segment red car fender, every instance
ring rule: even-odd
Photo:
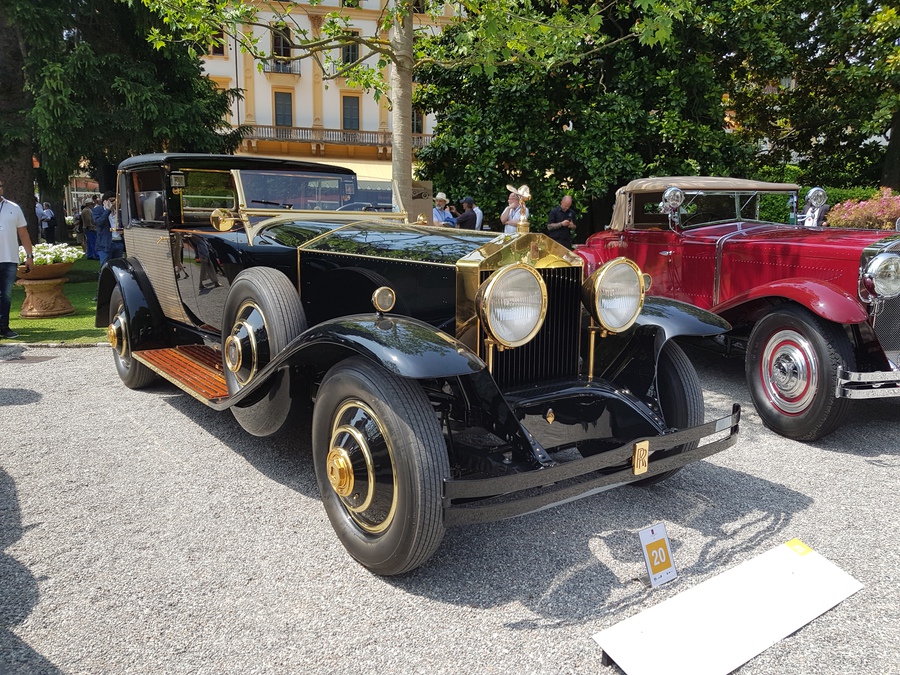
[[[596,270],[604,261],[597,253],[595,250],[587,245],[579,246],[574,249],[574,252],[584,260],[584,276],[586,278]]]
[[[807,279],[784,279],[755,287],[745,293],[735,296],[714,308],[713,311],[718,314],[750,301],[768,297],[776,297],[791,300],[805,307],[825,320],[840,324],[856,324],[866,321],[868,317],[867,311],[861,302],[840,288],[830,283]]]
[[[586,244],[577,246],[573,251],[585,261],[584,266],[585,277],[589,276],[601,266],[605,263],[621,256],[619,248],[623,245],[619,238],[611,238],[607,237],[599,238],[593,236],[588,239]]]

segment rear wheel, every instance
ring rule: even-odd
[[[111,294],[109,304],[109,325],[107,331],[108,339],[113,349],[114,360],[118,374],[125,385],[132,389],[139,389],[147,386],[156,379],[156,374],[145,365],[134,360],[132,356],[130,341],[131,337],[128,319],[120,289],[117,284]]]
[[[848,410],[849,400],[837,397],[835,391],[838,367],[855,370],[855,358],[849,339],[839,326],[818,317],[801,306],[787,304],[756,322],[749,338],[745,364],[745,371],[751,396],[757,412],[766,426],[787,438],[806,441],[817,440],[831,433],[841,424]]]
[[[657,367],[657,390],[662,416],[668,427],[678,429],[689,428],[703,423],[705,411],[702,387],[694,367],[680,346],[670,340],[664,346],[660,354]],[[695,441],[660,453],[653,453],[651,460],[679,454],[694,449],[699,442]],[[633,483],[635,485],[650,485],[658,483],[677,473],[681,469],[676,469]]]
[[[224,310],[223,325],[223,349],[224,373],[229,395],[234,395],[254,381],[261,369],[283,350],[291,340],[306,329],[306,321],[296,289],[284,274],[270,268],[255,267],[246,270],[238,275],[231,286]],[[274,375],[245,401],[231,407],[232,414],[246,431],[256,436],[270,436],[287,430],[296,419],[302,402],[299,397],[292,396],[290,370],[284,369]]]
[[[439,546],[444,534],[442,518],[442,482],[449,474],[449,464],[443,435],[430,402],[417,382],[396,376],[361,358],[355,357],[335,365],[326,375],[319,390],[313,414],[313,454],[317,480],[326,512],[337,535],[351,556],[368,569],[380,575],[394,575],[409,571],[423,564]]]

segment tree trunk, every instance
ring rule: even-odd
[[[24,86],[24,61],[17,29],[10,25],[7,13],[0,6],[0,128],[4,128],[0,144],[0,177],[4,182],[4,196],[21,207],[28,223],[28,229],[33,242],[37,242],[38,225],[34,207],[34,173],[29,129],[22,111],[28,108]]]
[[[413,20],[411,10],[399,18],[393,27],[390,40],[394,55],[391,71],[392,161],[394,199],[401,210],[408,213],[412,205],[412,149],[411,145],[412,123],[412,71],[414,63],[413,56]]]
[[[893,116],[890,132],[890,136],[882,170],[881,185],[885,187],[889,187],[895,191],[900,191],[900,110]]]

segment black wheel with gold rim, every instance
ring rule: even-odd
[[[156,379],[156,374],[148,367],[132,359],[128,318],[120,290],[117,285],[111,293],[109,305],[110,310],[107,336],[113,351],[116,368],[122,382],[131,389],[139,389],[147,386]]]
[[[352,557],[373,572],[383,575],[401,574],[420,566],[435,552],[443,537],[442,482],[450,473],[444,438],[431,404],[417,382],[399,377],[362,358],[354,357],[336,365],[327,373],[319,389],[313,414],[313,453],[317,480],[327,514],[339,538]]]
[[[286,276],[275,269],[257,267],[246,270],[237,276],[231,286],[224,310],[222,339],[223,371],[230,396],[234,395],[255,380],[263,368],[286,347],[291,340],[305,330],[307,326],[301,303],[295,288]],[[284,368],[274,375],[247,399],[231,408],[233,415],[244,429],[255,436],[270,436],[286,430],[297,417],[297,410],[303,404],[298,397],[292,397],[290,371]]]

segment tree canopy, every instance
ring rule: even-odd
[[[434,141],[420,152],[422,175],[455,197],[471,193],[483,205],[505,203],[506,183],[528,182],[533,192],[532,213],[544,215],[565,191],[575,194],[580,208],[596,205],[595,226],[607,220],[613,190],[630,179],[651,175],[710,173],[737,176],[757,174],[761,169],[800,158],[803,181],[829,185],[900,180],[900,173],[884,161],[886,137],[900,144],[897,134],[886,134],[899,115],[897,12],[863,0],[841,3],[841,11],[828,13],[824,2],[797,4],[784,1],[735,3],[724,0],[681,4],[666,42],[616,41],[634,30],[642,17],[622,5],[600,28],[609,49],[594,54],[585,43],[582,55],[550,68],[502,66],[499,76],[489,80],[474,71],[423,68],[416,103],[438,117]],[[437,55],[459,42],[460,26],[418,48]]]
[[[838,3],[813,0],[799,4],[786,0],[767,3],[767,13],[759,19],[765,22],[765,33],[758,37],[756,24],[743,41],[754,39],[754,45],[746,45],[743,68],[735,68],[730,93],[742,136],[764,145],[770,164],[784,163],[798,156],[804,177],[808,182],[836,185],[884,185],[900,190],[900,11],[896,4],[870,0],[848,0]],[[740,38],[740,25],[735,25],[733,17],[722,14],[709,19],[728,33]]]
[[[17,92],[20,104],[15,137],[40,159],[42,174],[48,185],[61,185],[86,160],[91,171],[134,154],[161,150],[222,152],[234,150],[240,139],[240,130],[231,129],[226,117],[235,92],[220,91],[202,72],[202,61],[179,45],[156,49],[146,40],[151,29],[164,27],[161,20],[145,7],[111,0],[45,0],[39,4],[24,0],[9,0],[5,4],[8,25],[1,29],[15,35],[24,68],[24,87]]]
[[[582,211],[592,202],[608,219],[610,192],[627,180],[647,175],[729,173],[750,161],[753,150],[735,136],[724,132],[726,108],[723,98],[726,90],[717,71],[720,62],[711,39],[691,21],[675,21],[668,41],[651,45],[637,40],[616,40],[619,36],[631,34],[641,16],[622,7],[602,26],[611,48],[597,55],[584,45],[585,58],[573,59],[551,69],[506,66],[494,80],[464,72],[429,67],[422,72],[416,102],[437,116],[438,124],[432,143],[420,152],[423,176],[454,195],[472,194],[483,205],[505,203],[506,183],[528,183],[532,191],[532,225],[541,228],[541,219],[566,191],[579,197],[578,206]],[[438,50],[456,38],[451,31],[434,45],[422,44],[422,50]]]
[[[414,38],[425,36],[427,28],[415,35],[412,14],[422,10],[436,17],[443,15],[444,1],[395,0],[384,5],[378,26],[369,34],[350,30],[351,21],[345,6],[315,12],[320,21],[315,29],[297,17],[307,9],[288,3],[263,3],[226,0],[141,0],[163,16],[165,22],[176,34],[205,46],[229,38],[236,39],[243,48],[261,60],[276,59],[252,28],[280,31],[291,51],[287,56],[280,54],[276,58],[292,60],[313,59],[323,65],[324,78],[343,77],[352,85],[390,95],[392,110],[392,169],[400,205],[411,204],[411,134],[413,71],[428,66],[465,72],[491,80],[501,69],[521,66],[544,69],[557,67],[601,53],[614,43],[636,39],[649,45],[666,39],[683,0],[647,0],[571,3],[566,0],[463,0],[453,5],[456,12],[449,22],[460,26],[439,52],[413,51]],[[614,38],[600,28],[625,10],[635,16],[626,30]],[[355,63],[343,64],[339,50],[348,45],[359,45],[359,57]],[[161,34],[152,34],[157,45],[167,44],[171,39]],[[383,72],[390,63],[390,81],[383,81]],[[317,9],[322,1],[312,0],[308,5]]]

